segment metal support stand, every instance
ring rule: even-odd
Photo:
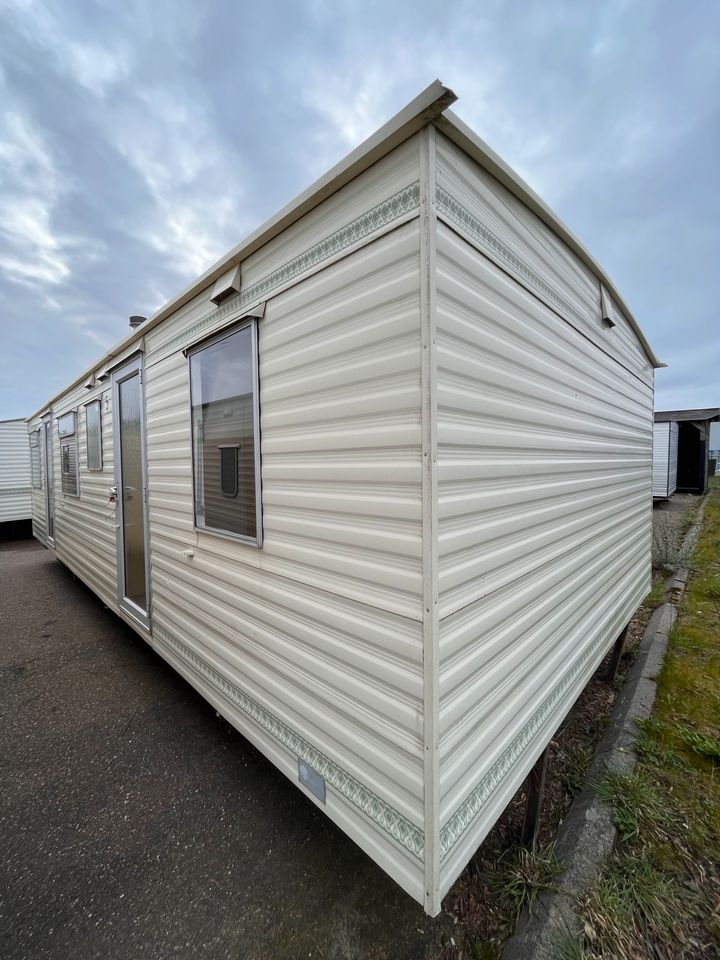
[[[526,805],[521,835],[521,841],[527,847],[531,846],[535,841],[537,835],[542,807],[548,764],[549,750],[549,744],[538,759],[529,774],[525,782],[526,798]]]
[[[608,666],[606,677],[607,681],[613,681],[615,678],[623,650],[628,630],[627,624],[616,640]]]

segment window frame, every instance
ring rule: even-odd
[[[197,532],[231,540],[258,548],[263,547],[263,521],[260,410],[260,394],[257,315],[245,315],[208,337],[194,343],[183,350],[187,360],[188,386],[188,401],[191,437],[190,453],[193,490],[193,529]],[[251,328],[251,346],[253,401],[253,430],[254,452],[255,498],[256,536],[251,537],[231,531],[199,524],[197,514],[198,495],[195,462],[195,431],[193,411],[192,368],[192,357],[206,349],[246,328]],[[204,504],[204,490],[201,490],[202,498]]]
[[[86,469],[90,472],[103,472],[103,440],[102,417],[102,395],[84,403],[85,419],[86,464]],[[98,452],[99,462],[99,466],[90,466],[88,434],[87,420],[88,408],[93,406],[97,403],[99,421],[98,426],[98,440],[99,448]]]
[[[65,439],[65,438],[77,435],[77,409],[72,409],[60,415],[56,418],[58,435],[59,439]],[[62,422],[72,417],[72,429],[63,428]]]
[[[78,424],[78,410],[75,408],[57,417],[57,429],[59,441],[60,481],[60,489],[63,495],[78,498],[80,497],[80,474]],[[73,444],[75,448],[75,493],[63,488],[63,477],[73,475],[63,470],[63,449]],[[73,420],[73,430],[61,428],[61,422],[71,416]]]

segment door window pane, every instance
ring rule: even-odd
[[[44,432],[45,454],[46,486],[47,520],[47,534],[50,539],[54,539],[54,517],[55,513],[54,494],[54,467],[53,438],[51,424],[49,420],[44,422],[43,428]]]
[[[77,446],[77,438],[75,436],[61,439],[60,443],[61,465],[61,488],[63,493],[74,496],[78,496],[78,469]]]
[[[101,400],[95,400],[85,406],[86,416],[86,453],[88,470],[102,470],[102,448],[101,425]]]
[[[122,515],[125,573],[125,596],[143,611],[147,610],[146,601],[144,503],[142,451],[140,379],[138,373],[119,382],[118,388],[120,439]]]
[[[195,350],[190,357],[193,441],[193,461],[196,523],[198,527],[229,533],[258,542],[259,538],[257,511],[259,499],[259,470],[257,466],[256,369],[254,326],[250,324]]]

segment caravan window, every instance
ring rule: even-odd
[[[240,324],[189,351],[190,372],[195,523],[198,528],[221,533],[260,545],[262,534],[260,484],[258,380],[257,375],[257,338],[255,319]]]
[[[73,411],[58,419],[58,431],[60,442],[61,486],[62,492],[74,496],[79,496],[79,470],[77,436],[77,413]]]
[[[76,434],[76,422],[77,416],[75,411],[72,411],[60,417],[59,417],[57,422],[58,426],[58,433],[60,438]]]
[[[85,408],[86,430],[86,452],[87,470],[102,471],[102,425],[101,402],[98,398],[87,404]]]

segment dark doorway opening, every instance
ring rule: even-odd
[[[30,519],[22,519],[24,520],[7,521],[0,524],[0,541],[5,541],[23,539],[27,539],[32,537],[32,523]]]
[[[680,422],[678,436],[678,453],[677,486],[679,491],[699,493],[704,493],[706,482],[706,443],[704,433],[694,424],[690,422]]]

